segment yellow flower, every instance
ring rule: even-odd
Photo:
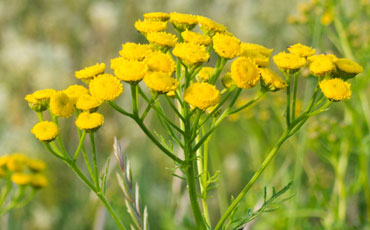
[[[240,40],[233,36],[228,35],[220,33],[218,33],[212,37],[213,45],[213,47],[215,51],[219,56],[227,59],[231,59],[239,55],[241,50],[240,41]]]
[[[119,80],[110,74],[102,74],[93,79],[89,84],[89,88],[90,94],[100,100],[105,101],[111,101],[115,100],[118,96],[122,94],[123,90],[123,86]]]
[[[281,52],[273,57],[273,59],[276,65],[283,71],[290,73],[292,73],[296,71],[302,67],[306,64],[306,62],[305,58],[301,57],[300,56],[296,54],[290,53]]]
[[[50,98],[51,96],[56,93],[56,90],[52,89],[42,89],[44,90],[39,90],[34,92],[33,95],[33,97],[37,100],[51,99]]]
[[[42,174],[36,173],[38,174],[34,174],[30,176],[30,183],[32,187],[36,188],[40,188],[44,187],[48,185],[48,181],[46,177]]]
[[[136,83],[142,80],[145,75],[147,71],[147,65],[143,62],[132,60],[122,60],[119,65],[118,64],[114,70],[115,75],[119,78],[119,79],[129,83]]]
[[[21,173],[14,173],[11,177],[11,179],[15,184],[20,185],[25,185],[29,184],[31,180],[31,176],[29,174]]]
[[[0,168],[6,165],[10,158],[10,156],[8,155],[4,155],[0,157]]]
[[[210,45],[211,41],[211,39],[207,36],[203,35],[199,33],[194,32],[187,30],[183,32],[182,31],[181,35],[185,42],[194,43],[194,44],[207,46]]]
[[[97,63],[96,65],[90,66],[83,69],[75,72],[75,77],[81,80],[89,81],[90,80],[94,77],[104,72],[106,67],[104,63]]]
[[[205,46],[202,46],[191,43],[178,43],[172,51],[173,55],[182,60],[183,63],[188,66],[196,65],[208,61],[209,57],[209,53],[207,51]]]
[[[345,80],[355,77],[358,74],[362,72],[363,72],[363,67],[357,63],[349,59],[345,58],[340,58],[335,61],[335,65],[336,65],[338,71],[339,77]]]
[[[151,32],[153,33],[148,33],[146,36],[147,40],[152,44],[155,49],[157,49],[165,51],[170,47],[176,46],[175,45],[177,41],[177,37],[173,34],[168,33],[164,32]]]
[[[53,122],[47,121],[41,121],[34,126],[31,131],[35,136],[35,137],[41,141],[51,141],[55,139],[59,132],[57,125]]]
[[[82,112],[78,117],[75,123],[78,128],[82,130],[90,131],[94,132],[95,131],[104,123],[104,118],[102,114],[96,113]]]
[[[335,62],[337,58],[333,55],[325,55],[321,54],[323,55],[315,55],[307,58],[310,62],[309,67],[309,71],[310,69],[311,73],[317,76],[322,76],[330,74],[331,72],[335,70],[335,66],[334,62]]]
[[[46,167],[45,161],[44,163],[43,161],[36,159],[28,159],[27,164],[29,168],[33,171],[43,171]]]
[[[154,91],[162,93],[165,93],[176,90],[178,83],[176,79],[171,77],[168,73],[162,72],[150,72],[144,77],[144,81],[147,87]]]
[[[198,23],[196,15],[178,13],[176,12],[171,12],[169,21],[173,24],[176,29],[180,31],[190,30],[195,27],[196,24]]]
[[[334,18],[334,14],[332,10],[329,10],[325,11],[321,18],[321,24],[325,26],[326,26],[330,25]]]
[[[84,111],[93,110],[99,107],[102,103],[102,101],[90,95],[84,95],[80,97],[79,97],[76,104],[76,108]]]
[[[276,91],[287,87],[287,83],[283,80],[271,70],[266,68],[259,69],[263,85],[267,87],[268,89],[272,91]]]
[[[262,67],[267,67],[269,64],[269,57],[267,56],[262,55],[262,54],[255,51],[248,50],[244,50],[241,54],[240,56],[246,57],[247,58],[251,60],[257,64],[257,66]]]
[[[305,57],[312,56],[315,52],[316,50],[311,47],[306,46],[299,43],[297,44],[291,45],[288,49],[290,53],[297,54],[298,56]]]
[[[144,19],[146,20],[150,20],[167,21],[170,17],[171,16],[167,13],[159,12],[151,12],[149,13],[145,13],[144,15]]]
[[[56,93],[50,98],[50,100],[49,107],[51,112],[56,116],[64,118],[68,118],[69,117],[73,114],[74,110],[74,105],[73,100],[70,99],[64,92],[60,91]]]
[[[154,32],[158,32],[166,30],[167,26],[167,22],[165,21],[146,20],[142,21],[140,19],[135,22],[135,28],[140,32],[145,35],[147,33]]]
[[[145,62],[147,66],[149,71],[153,71],[164,72],[168,73],[170,75],[174,72],[175,68],[175,63],[171,56],[167,54],[165,54],[161,52],[154,52],[145,59]]]
[[[248,56],[245,54],[253,53],[257,53],[263,56],[268,57],[272,54],[273,49],[269,49],[263,46],[257,44],[249,43],[242,42],[241,45],[241,55],[244,56]]]
[[[345,99],[349,99],[351,97],[351,93],[350,84],[339,78],[328,79],[323,80],[319,83],[320,87],[321,90],[325,97],[326,97],[330,100],[335,101],[340,101]]]
[[[249,59],[244,57],[238,57],[231,65],[231,77],[235,83],[239,88],[250,88],[255,86],[258,82],[260,78],[260,75],[257,67],[255,63]]]
[[[7,163],[7,167],[10,171],[15,172],[21,172],[25,170],[27,161],[28,159],[24,154],[16,153],[9,156]]]
[[[128,42],[129,43],[122,44],[122,48],[119,52],[120,55],[125,59],[132,60],[136,60],[140,61],[142,60],[148,55],[152,52],[152,48],[147,44],[140,44]]]
[[[220,32],[224,32],[226,31],[226,27],[225,26],[214,21],[206,17],[201,16],[197,16],[197,18],[200,28],[204,34],[208,35],[209,36],[213,36],[215,33]]]
[[[62,91],[72,100],[73,104],[75,104],[78,98],[83,95],[87,95],[88,93],[88,89],[80,85],[71,85],[66,89]]]
[[[198,76],[198,80],[201,81],[207,81],[211,78],[212,74],[213,76],[214,68],[210,67],[201,67],[203,68],[199,71]]]
[[[37,100],[34,96],[33,94],[27,94],[24,99],[28,102],[29,107],[33,110],[37,112],[41,112],[46,110],[47,109],[49,100],[48,99],[44,100]]]
[[[200,108],[198,109],[205,110],[210,107],[215,105],[219,102],[220,98],[220,93],[218,89],[213,85],[205,82],[200,82],[202,83],[197,82],[192,84],[185,90],[184,95],[184,99],[187,103],[193,107]]]

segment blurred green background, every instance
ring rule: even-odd
[[[281,188],[289,182],[294,181],[293,189],[287,193],[294,196],[275,212],[265,213],[245,228],[256,230],[283,229],[369,229],[370,212],[369,174],[369,88],[368,84],[370,59],[370,0],[337,1],[333,0],[302,1],[292,0],[277,1],[273,0],[206,0],[202,1],[158,0],[119,1],[65,0],[0,0],[0,154],[19,152],[45,160],[48,165],[47,174],[50,184],[25,208],[15,210],[2,218],[0,229],[23,230],[60,230],[115,229],[114,224],[109,215],[104,218],[104,209],[97,200],[63,163],[49,154],[29,131],[37,121],[37,117],[28,107],[23,98],[27,94],[39,89],[48,88],[63,89],[72,84],[82,84],[73,76],[75,71],[102,61],[109,67],[110,59],[118,56],[123,42],[145,42],[144,38],[134,29],[134,22],[146,12],[179,12],[203,15],[227,26],[229,30],[242,41],[260,44],[274,49],[273,55],[298,42],[312,46],[322,53],[327,52],[354,59],[364,67],[365,72],[352,81],[353,96],[349,102],[335,104],[332,110],[311,120],[298,135],[285,144],[274,161],[244,201],[242,207],[256,209],[262,203],[264,186]],[[235,196],[260,164],[264,156],[282,132],[283,105],[284,100],[279,93],[274,93],[250,109],[223,122],[211,141],[211,159],[212,171],[222,170],[217,192],[213,191],[210,201],[212,221],[216,221],[220,214],[217,203],[223,208],[230,202],[231,194]],[[101,110],[105,117],[105,124],[97,133],[100,167],[111,155],[114,135],[128,146],[125,150],[132,164],[134,179],[140,184],[142,202],[148,206],[151,229],[181,229],[179,225],[192,230],[187,194],[177,194],[181,183],[171,176],[174,166],[143,134],[132,121],[112,112],[106,105]],[[124,215],[125,210],[122,196],[113,173],[108,190],[117,209]],[[62,122],[63,132],[68,147],[75,148],[77,140],[71,118]],[[129,106],[128,90],[126,86],[126,92],[118,99],[118,103]],[[303,99],[310,79],[305,80],[299,87]],[[105,228],[98,227],[101,220],[106,222]],[[344,218],[342,213],[344,204],[345,210]]]

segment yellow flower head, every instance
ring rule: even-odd
[[[321,24],[325,26],[326,26],[330,25],[334,18],[334,14],[333,10],[329,9],[330,10],[326,10],[322,16],[321,19]]]
[[[68,89],[63,90],[63,91],[73,102],[75,104],[78,98],[83,95],[87,95],[88,93],[88,89],[80,85],[72,85],[67,88]]]
[[[115,75],[119,78],[119,79],[129,83],[136,83],[142,80],[145,75],[147,71],[147,65],[143,62],[132,60],[122,60],[119,65],[118,64],[114,70]]]
[[[60,91],[56,93],[50,98],[50,100],[49,107],[51,112],[56,116],[64,118],[68,118],[69,117],[73,114],[74,110],[74,104],[72,99],[67,96],[64,92]]]
[[[104,63],[97,63],[96,65],[90,66],[83,69],[75,72],[75,77],[81,80],[88,81],[92,79],[94,77],[102,73],[104,73],[106,67]]]
[[[91,95],[95,97],[99,100],[106,101],[112,101],[122,94],[123,90],[123,86],[119,80],[112,75],[110,74],[102,74],[93,79],[89,84],[89,90]]]
[[[215,68],[209,67],[201,67],[203,68],[199,71],[198,76],[198,81],[208,81],[211,77],[213,75],[214,69]]]
[[[301,57],[300,56],[296,54],[290,53],[281,52],[273,57],[273,59],[276,65],[283,71],[290,73],[294,72],[298,70],[306,64],[306,62],[305,58]]]
[[[190,66],[200,64],[209,60],[209,54],[207,51],[205,46],[202,46],[191,43],[178,43],[172,51],[173,55],[180,59],[186,65]]]
[[[259,67],[267,67],[269,64],[269,58],[270,54],[266,55],[264,55],[268,52],[266,52],[262,49],[257,48],[259,47],[254,47],[255,44],[242,43],[241,46],[241,52],[240,56],[242,56],[250,59],[256,63]],[[255,46],[260,46],[258,45],[257,45]]]
[[[177,41],[177,37],[173,34],[168,33],[164,32],[151,32],[153,33],[148,33],[146,36],[147,40],[152,44],[155,49],[157,49],[165,51],[170,47],[176,46],[175,45]]]
[[[78,117],[75,123],[78,128],[82,130],[90,131],[94,132],[95,131],[104,123],[104,118],[102,114],[96,113],[82,112]]]
[[[51,96],[56,93],[56,90],[52,89],[44,89],[42,90],[38,90],[33,93],[34,98],[37,100],[51,99],[50,98]]]
[[[29,168],[33,171],[43,171],[46,167],[45,161],[44,163],[43,161],[36,159],[28,159],[27,164]]]
[[[269,49],[263,46],[257,44],[249,43],[242,42],[241,45],[241,55],[244,56],[248,56],[249,53],[257,53],[268,58],[269,57],[271,56],[273,49]]]
[[[49,104],[50,97],[57,91],[53,89],[42,89],[44,90],[39,90],[31,94],[26,95],[24,99],[28,102],[30,108],[35,111],[37,112],[41,112],[47,109]]]
[[[147,66],[149,71],[153,71],[164,72],[168,73],[170,75],[174,72],[175,68],[175,63],[171,56],[167,54],[165,54],[161,52],[154,52],[146,58],[145,62]]]
[[[227,59],[231,59],[239,55],[241,50],[240,41],[240,40],[233,36],[228,35],[226,34],[218,33],[212,37],[213,45],[213,47],[215,51],[219,56]]]
[[[29,174],[21,173],[15,173],[11,176],[11,180],[14,181],[12,182],[18,185],[25,185],[29,184],[31,180],[31,176]]]
[[[152,48],[147,44],[140,44],[128,42],[129,43],[122,44],[122,48],[119,52],[120,55],[125,59],[132,60],[136,60],[140,61],[142,60],[148,55],[152,52]]]
[[[363,67],[357,63],[349,59],[345,58],[340,58],[335,61],[335,65],[336,65],[338,71],[339,77],[345,80],[355,77],[358,74],[362,72],[363,72]]]
[[[308,57],[314,55],[314,54],[316,50],[311,47],[306,46],[299,43],[297,44],[291,45],[288,49],[290,53],[297,54],[299,56],[304,57]]]
[[[76,108],[81,110],[86,111],[93,110],[99,107],[102,103],[102,101],[93,96],[89,95],[84,95],[80,97],[79,97],[76,104]]]
[[[24,155],[19,153],[15,153],[15,154],[10,155],[8,160],[7,163],[7,167],[10,171],[15,172],[21,172],[25,170],[28,158]]]
[[[225,26],[214,21],[206,17],[201,16],[197,16],[198,21],[200,28],[205,35],[212,36],[216,33],[219,32],[224,32],[226,31],[226,27]]]
[[[275,91],[286,88],[287,87],[287,83],[283,80],[276,74],[271,70],[266,68],[261,68],[259,70],[261,77],[262,82],[265,87],[266,87],[271,91]]]
[[[205,110],[210,107],[215,105],[219,102],[220,98],[220,93],[218,89],[213,85],[205,82],[200,82],[202,83],[197,82],[192,84],[185,90],[184,95],[184,99],[187,103],[193,107],[200,108],[198,109]]]
[[[238,57],[231,65],[231,77],[235,83],[239,88],[251,88],[255,86],[258,82],[260,78],[260,75],[257,66],[254,62],[247,58],[243,57]]]
[[[0,157],[0,168],[6,165],[10,158],[10,156],[8,155],[4,155]]]
[[[31,131],[35,136],[35,137],[41,141],[51,141],[55,139],[59,132],[57,125],[53,122],[47,121],[41,121],[34,126]]]
[[[44,187],[48,185],[48,181],[46,177],[42,174],[36,173],[38,174],[34,174],[30,176],[30,183],[32,187],[36,188],[40,188]]]
[[[144,15],[144,19],[147,20],[163,21],[167,21],[170,17],[171,16],[167,13],[159,12],[151,12],[149,13],[145,13]]]
[[[144,35],[151,32],[158,32],[166,30],[167,26],[167,22],[165,21],[147,20],[141,21],[140,19],[135,22],[135,28]]]
[[[171,12],[169,21],[173,24],[176,29],[180,31],[190,30],[194,28],[197,23],[198,23],[197,18],[195,15],[179,13],[175,12]]]
[[[319,76],[323,76],[329,74],[333,71],[335,70],[335,64],[334,64],[337,58],[333,55],[326,55],[320,54],[322,55],[316,55],[309,57],[308,58],[309,62],[310,60],[309,69],[313,75]]]
[[[203,35],[199,33],[194,32],[187,30],[185,30],[185,31],[181,33],[181,35],[185,42],[197,44],[198,45],[202,45],[206,46],[210,45],[211,41],[211,39],[207,36]]]
[[[320,88],[325,97],[326,97],[330,100],[335,101],[340,101],[346,99],[350,99],[351,95],[350,83],[346,82],[343,80],[339,78],[328,79],[322,80],[319,84]]]
[[[176,90],[177,87],[179,83],[178,83],[176,79],[171,77],[168,73],[162,72],[150,72],[144,77],[144,81],[147,87],[154,91],[161,93],[168,93],[168,92]]]

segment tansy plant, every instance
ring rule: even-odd
[[[21,153],[15,153],[10,155],[4,155],[0,157],[0,216],[3,215],[12,209],[22,207],[31,201],[38,190],[46,186],[48,182],[42,171],[46,168],[46,164],[43,161],[29,158]]]
[[[64,90],[43,89],[26,96],[30,106],[37,113],[40,120],[31,131],[52,154],[64,161],[103,202],[113,217],[120,229],[128,229],[127,223],[123,223],[106,198],[106,174],[99,176],[97,165],[97,153],[95,145],[95,133],[104,122],[103,115],[97,112],[100,105],[106,103],[117,112],[133,120],[146,135],[162,152],[173,160],[175,165],[182,171],[187,188],[196,229],[237,229],[267,209],[263,208],[252,218],[248,218],[246,214],[235,214],[239,204],[271,161],[283,143],[298,131],[310,117],[325,111],[332,102],[338,102],[350,98],[351,93],[349,80],[362,71],[362,67],[350,60],[337,57],[331,54],[323,54],[315,55],[315,49],[299,44],[290,46],[287,52],[282,52],[274,56],[273,60],[284,76],[283,78],[269,68],[270,57],[273,50],[260,45],[242,42],[228,31],[226,27],[205,17],[173,12],[169,14],[165,13],[146,13],[143,20],[135,21],[135,28],[148,40],[148,44],[125,43],[119,52],[120,56],[111,60],[112,74],[104,73],[106,68],[104,63],[99,63],[76,72],[75,76],[88,86],[73,85]],[[207,200],[209,190],[215,187],[218,175],[211,175],[209,168],[209,159],[213,156],[207,151],[211,135],[225,118],[242,110],[262,99],[264,94],[280,90],[286,90],[285,129],[261,165],[220,218],[216,220],[209,215]],[[310,100],[300,114],[296,114],[298,83],[305,80],[300,77],[301,70],[307,67],[315,79],[315,86]],[[60,135],[63,127],[58,126],[58,120],[73,116],[80,141],[73,154],[67,152]],[[155,113],[167,133],[162,135],[147,126],[146,121],[148,113]],[[130,88],[132,108],[124,108],[114,101],[124,92],[124,84]],[[241,105],[236,106],[236,101],[240,95],[252,88],[258,88],[255,97]],[[85,175],[77,163],[81,152],[89,175]],[[90,139],[92,153],[88,154],[85,147],[86,135]],[[270,200],[265,200],[266,207],[285,190],[272,196]],[[177,34],[166,32],[168,24],[172,24]],[[47,122],[42,114],[49,110],[52,120]],[[209,66],[213,58],[217,63],[213,66]],[[227,61],[231,63],[230,68],[226,68]],[[137,224],[133,229],[142,229]],[[179,148],[183,151],[174,151]]]

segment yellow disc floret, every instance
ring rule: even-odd
[[[13,172],[20,172],[24,171],[27,165],[26,165],[28,158],[23,154],[19,153],[15,153],[15,154],[10,155],[6,165],[9,170]]]
[[[42,90],[38,90],[33,93],[33,97],[37,100],[50,99],[51,96],[56,93],[56,90],[52,89],[44,89]]]
[[[57,126],[54,122],[46,121],[41,121],[34,126],[31,131],[35,136],[35,137],[41,141],[50,141],[54,140],[56,136],[57,136],[59,131]]]
[[[23,173],[14,173],[11,177],[12,182],[18,185],[26,185],[30,183],[31,181],[31,176],[29,174]]]
[[[308,60],[310,61],[309,68],[309,69],[313,75],[320,76],[328,75],[329,74],[333,71],[335,70],[335,61],[337,58],[333,55],[326,55],[320,54],[322,55],[317,55],[309,57]]]
[[[320,87],[321,90],[325,97],[333,101],[340,101],[346,99],[350,99],[351,95],[350,83],[346,82],[343,80],[339,78],[328,79],[323,80],[319,83]]]
[[[88,93],[88,89],[80,85],[72,85],[67,88],[68,89],[63,90],[63,91],[73,102],[75,104],[78,98],[83,95],[87,95]]]
[[[177,41],[177,37],[173,34],[168,33],[164,32],[151,32],[153,33],[148,33],[146,36],[147,40],[155,47],[153,48],[159,48],[160,50],[164,48],[174,47]]]
[[[93,110],[99,107],[102,103],[102,101],[93,96],[89,95],[84,95],[80,97],[79,97],[76,104],[76,108],[81,110],[86,111]]]
[[[112,101],[122,94],[123,90],[123,86],[119,80],[117,78],[110,74],[102,74],[93,79],[89,84],[89,90],[91,95],[95,97],[99,100],[106,101]]]
[[[210,67],[201,67],[203,68],[199,71],[198,76],[198,80],[201,81],[208,81],[211,77],[214,71],[214,68]]]
[[[44,163],[43,161],[36,159],[28,159],[27,164],[29,168],[33,171],[43,171],[46,167],[45,161]]]
[[[168,74],[170,75],[174,72],[175,68],[175,63],[171,56],[167,54],[165,54],[161,52],[154,52],[146,58],[145,62],[147,66],[149,71],[154,71],[170,73]]]
[[[30,176],[30,183],[32,187],[36,188],[40,188],[44,187],[48,185],[48,181],[46,177],[43,174],[37,173]]]
[[[69,117],[73,114],[74,110],[74,104],[72,99],[67,96],[64,92],[60,91],[56,93],[50,98],[50,100],[49,107],[51,112],[56,116],[64,118],[68,118]]]
[[[302,57],[308,57],[314,55],[314,54],[316,50],[311,47],[306,46],[299,43],[297,44],[291,45],[288,49],[290,53],[296,54]]]
[[[205,110],[210,107],[215,105],[219,102],[220,98],[220,93],[218,89],[213,85],[205,82],[200,82],[202,83],[197,82],[192,84],[185,90],[184,95],[184,99],[187,103],[193,107],[200,108],[198,109]]]
[[[216,33],[219,32],[224,32],[226,31],[226,27],[225,26],[214,21],[206,17],[202,16],[197,16],[198,21],[200,28],[205,35],[212,36]]]
[[[136,83],[142,80],[145,75],[147,71],[147,65],[143,62],[132,60],[123,60],[115,67],[114,72],[115,74],[119,79],[129,83]]]
[[[181,35],[185,42],[193,43],[195,44],[207,46],[210,45],[211,41],[211,39],[207,36],[203,35],[199,33],[194,32],[187,30],[183,32],[182,31]]]
[[[82,80],[89,80],[93,78],[95,76],[104,72],[106,67],[104,63],[97,63],[96,65],[90,66],[83,69],[75,72],[75,77]]]
[[[152,20],[163,21],[167,21],[170,17],[171,16],[167,13],[161,12],[152,12],[148,13],[145,13],[144,15],[144,19],[147,20]]]
[[[271,70],[266,68],[262,68],[258,70],[260,71],[261,78],[263,85],[267,87],[268,89],[272,91],[276,91],[287,87],[287,83],[283,80],[276,74]]]
[[[178,43],[172,51],[173,55],[182,60],[182,62],[186,65],[190,66],[200,64],[209,60],[209,54],[207,51],[205,46],[202,46],[191,43]]]
[[[152,48],[147,44],[140,44],[128,42],[129,43],[122,44],[122,48],[119,52],[120,55],[125,59],[132,60],[136,60],[140,61],[142,60],[148,55],[152,52]]]
[[[346,80],[347,79],[355,77],[358,74],[362,72],[363,72],[363,67],[357,63],[349,59],[345,58],[340,58],[335,61],[335,64],[340,77]]]
[[[170,12],[170,17],[169,21],[174,25],[174,27],[180,31],[190,30],[198,23],[197,18],[196,16],[190,14],[186,14],[174,12],[172,12],[171,14]]]
[[[75,122],[76,125],[79,129],[89,131],[96,131],[104,122],[104,118],[102,114],[96,113],[82,112],[78,117],[76,121]]]
[[[150,72],[144,77],[144,81],[147,87],[152,90],[161,93],[165,93],[176,90],[178,84],[177,80],[169,75],[169,73],[161,72]]]
[[[260,75],[257,67],[255,63],[249,59],[244,57],[238,57],[231,65],[231,76],[235,84],[240,88],[250,88],[255,86],[258,82],[260,78]]]
[[[135,28],[144,35],[151,32],[158,32],[166,30],[167,26],[167,22],[165,21],[147,20],[141,21],[143,20],[137,20],[135,23]]]
[[[231,59],[239,55],[241,50],[240,41],[240,40],[233,36],[228,35],[226,34],[218,33],[212,37],[213,45],[213,47],[215,51],[219,56],[227,59]]]
[[[273,59],[276,65],[283,71],[291,73],[296,71],[302,67],[306,64],[306,59],[296,54],[290,53],[281,52],[273,57]]]

